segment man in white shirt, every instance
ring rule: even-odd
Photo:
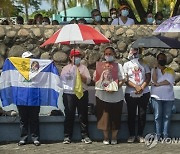
[[[134,24],[134,20],[128,17],[129,13],[129,7],[126,5],[122,5],[121,7],[120,5],[119,13],[120,11],[120,16],[119,17],[114,19],[111,24],[112,25],[116,25],[129,26]]]

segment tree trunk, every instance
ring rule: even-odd
[[[141,20],[140,22],[141,24],[145,24],[146,23],[145,18],[146,13],[143,6],[141,2],[141,0],[133,0],[135,6]]]
[[[29,17],[28,16],[28,3],[26,3],[24,4],[25,8],[26,21],[28,21]]]
[[[95,0],[96,4],[96,7],[99,11],[100,9],[100,7],[99,0]]]
[[[64,21],[67,21],[67,16],[66,7],[65,0],[63,0],[63,4],[64,14],[65,16]]]
[[[152,13],[153,12],[153,8],[155,1],[156,0],[149,0],[147,11],[147,12],[151,12]]]
[[[180,14],[180,0],[177,0],[177,1],[174,8],[172,16],[175,16]]]
[[[113,8],[113,0],[110,0],[109,3],[109,9]]]

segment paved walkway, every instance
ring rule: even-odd
[[[92,142],[94,143],[87,145],[87,144],[76,142],[78,143],[72,143],[68,145],[61,143],[42,144],[41,146],[37,147],[31,144],[27,144],[27,145],[20,147],[15,143],[5,144],[1,144],[0,147],[0,154],[141,154],[139,153],[146,154],[150,154],[148,153],[155,154],[176,154],[180,153],[180,143],[172,144],[164,144],[160,143],[154,147],[150,149],[147,148],[145,144],[141,143],[135,143],[131,144],[125,143],[120,143],[116,145],[104,145],[100,142]]]

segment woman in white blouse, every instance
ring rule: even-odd
[[[153,107],[154,110],[155,126],[156,133],[158,138],[162,137],[167,138],[169,134],[168,134],[170,122],[170,120],[172,112],[172,108],[174,100],[174,95],[173,86],[175,81],[174,70],[171,68],[165,66],[166,64],[167,58],[165,54],[163,53],[161,53],[157,55],[157,59],[158,63],[156,68],[155,66],[152,70],[152,75],[151,79],[152,83],[151,90],[151,100]]]

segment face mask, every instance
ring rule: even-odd
[[[42,25],[49,25],[49,23],[47,22],[43,22]]]
[[[81,58],[79,57],[75,57],[74,62],[75,65],[79,65],[81,61]]]
[[[166,64],[166,60],[158,60],[158,64],[161,66],[165,66]]]
[[[156,24],[158,25],[162,23],[162,20],[156,20]]]
[[[114,15],[113,13],[111,16],[112,19],[115,19],[116,17],[115,13]]]
[[[105,60],[108,62],[110,62],[114,61],[114,57],[112,56],[105,56]]]
[[[94,17],[96,22],[102,21],[101,20],[101,16],[97,15],[99,16],[96,16]]]
[[[147,20],[148,25],[149,24],[153,24],[154,19],[152,17],[148,17]]]
[[[127,17],[129,15],[129,11],[127,10],[122,10],[121,13],[122,16]]]

